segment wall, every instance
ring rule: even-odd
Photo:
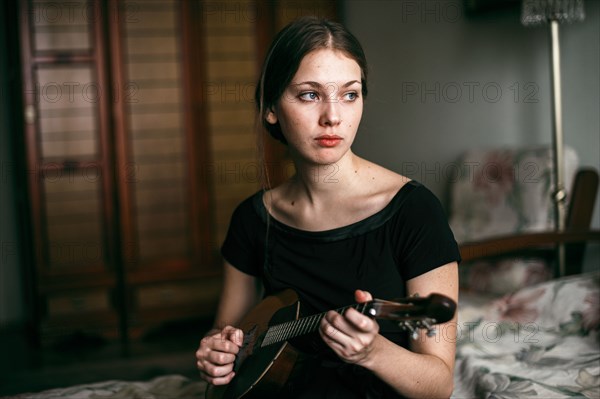
[[[549,43],[547,27],[525,27],[520,24],[520,10],[518,6],[471,15],[466,13],[461,0],[428,0],[376,1],[351,0],[344,3],[345,23],[362,43],[370,63],[369,95],[360,132],[354,147],[355,152],[399,172],[421,181],[443,199],[448,166],[465,149],[478,147],[551,145],[551,125]],[[586,21],[561,27],[564,124],[565,142],[578,152],[581,164],[600,169],[599,79],[600,1],[586,1]],[[594,219],[594,226],[600,226],[600,218],[597,201]]]

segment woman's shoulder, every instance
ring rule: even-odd
[[[354,195],[347,205],[347,211],[357,216],[356,220],[362,220],[378,214],[384,213],[386,214],[393,213],[398,204],[404,200],[418,183],[405,176],[370,161],[363,160],[361,167],[356,171],[360,178],[357,185],[358,189],[355,191]]]
[[[410,178],[370,161],[364,161],[364,164],[361,169],[362,171],[362,185],[366,192],[365,194],[376,198],[380,202],[386,204],[390,202],[401,190],[406,184],[412,181]]]
[[[379,208],[390,208],[397,212],[401,208],[406,212],[411,213],[416,210],[416,214],[421,215],[432,209],[442,208],[441,203],[437,197],[430,189],[420,182],[386,168],[374,163],[370,163],[370,168],[373,170],[371,178],[373,182],[380,181],[373,185],[374,191],[374,196],[379,203]]]

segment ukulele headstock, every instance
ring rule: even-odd
[[[391,301],[376,299],[368,303],[365,313],[372,317],[392,320],[397,322],[399,326],[403,331],[407,331],[413,339],[418,338],[418,332],[423,329],[426,330],[428,336],[433,336],[436,332],[434,325],[446,322],[453,318],[456,310],[456,303],[451,299],[443,295],[434,293],[424,297],[417,296],[399,299]]]

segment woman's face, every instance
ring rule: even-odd
[[[266,120],[272,124],[279,123],[292,155],[308,163],[318,165],[331,164],[336,162],[347,153],[354,139],[362,116],[363,106],[361,78],[361,69],[355,61],[341,52],[330,49],[321,49],[310,52],[303,58],[297,71],[275,107],[267,113]]]

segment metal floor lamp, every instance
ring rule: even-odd
[[[554,161],[553,166],[554,189],[553,198],[555,207],[556,231],[564,231],[566,219],[566,193],[564,179],[564,159],[562,117],[561,74],[560,65],[559,24],[581,21],[585,18],[583,0],[522,0],[521,22],[524,26],[531,26],[549,24],[550,37],[551,79],[552,101],[553,157]],[[564,275],[566,270],[565,261],[565,249],[563,244],[558,247],[558,267],[560,275]]]

